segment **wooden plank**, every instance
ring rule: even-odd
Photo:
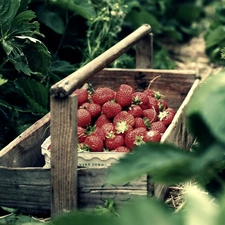
[[[151,28],[149,24],[144,24],[136,30],[119,42],[97,57],[93,60],[65,78],[58,82],[54,85],[52,86],[50,91],[52,95],[64,97],[72,93],[73,91],[81,86],[97,73],[107,66],[117,58],[127,51],[128,50],[134,45],[143,37],[144,37],[151,32]]]
[[[189,101],[195,90],[198,86],[200,81],[199,79],[196,79],[192,87],[187,96],[181,105],[173,120],[171,124],[167,129],[162,138],[161,142],[164,143],[170,143],[176,146],[188,151],[191,147],[194,141],[194,137],[188,132],[187,127],[187,120],[185,112]],[[166,195],[169,188],[168,186],[155,184],[154,187],[154,195],[159,199],[164,199]]]
[[[139,91],[143,91],[144,89],[148,87],[150,81],[154,78],[160,76],[152,83],[151,88],[163,94],[164,98],[168,103],[170,107],[175,108],[173,109],[178,110],[178,109],[185,98],[193,83],[196,78],[196,72],[193,70],[170,70],[148,69],[116,69],[106,68],[97,74],[89,81],[95,89],[104,86],[109,87],[116,91],[121,83],[125,83],[132,86],[135,90]]]
[[[137,42],[136,47],[136,68],[141,68],[143,69],[152,68],[153,60],[153,35],[154,34],[150,33]]]
[[[12,168],[0,167],[0,205],[7,207],[18,208],[23,213],[42,216],[49,216],[51,205],[50,206],[51,198],[50,180],[51,174],[50,169],[34,168],[35,167],[23,168]],[[103,168],[99,169],[95,168],[86,168],[82,169],[78,169],[78,182],[77,186],[78,194],[78,209],[92,210],[99,206],[104,206],[104,201],[108,199],[113,199],[117,206],[121,205],[126,201],[132,200],[133,197],[139,195],[147,195],[146,184],[147,186],[146,175],[140,178],[124,184],[118,185],[106,184],[105,179],[108,173],[108,168]]]
[[[77,193],[76,189],[77,185],[77,104],[77,95],[72,95],[66,98],[58,98],[51,96],[50,100],[51,110],[51,175],[51,217],[53,218],[58,216],[63,213],[73,210],[77,208]]]
[[[41,151],[40,146],[49,134],[50,114],[50,112],[43,117],[22,133],[15,139],[1,150],[0,153],[0,165],[2,166],[13,167],[20,167],[39,166],[43,166],[44,164],[44,158],[41,154]]]

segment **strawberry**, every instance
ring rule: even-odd
[[[87,109],[87,106],[91,103],[88,102],[86,102],[82,104],[77,108]]]
[[[124,152],[129,153],[130,151],[130,149],[125,146],[120,146],[118,147],[114,150],[110,151],[113,152]]]
[[[162,121],[158,121],[151,123],[150,128],[150,130],[157,130],[161,133],[164,133],[166,131],[166,127]]]
[[[78,141],[79,143],[83,143],[85,140],[87,136],[85,133],[86,129],[82,127],[78,126],[77,129],[77,135]]]
[[[91,119],[91,114],[85,109],[79,109],[78,108],[77,113],[78,123],[77,121],[78,126],[85,128],[91,123],[92,117]]]
[[[146,142],[160,142],[161,138],[161,133],[159,131],[155,130],[149,130],[151,131],[147,131],[145,135],[143,140]]]
[[[91,98],[93,102],[102,106],[105,102],[109,101],[115,98],[115,93],[112,89],[105,87],[101,88],[97,88],[93,94]]]
[[[101,112],[101,106],[99,104],[93,103],[89,103],[86,108],[89,113],[90,113],[92,118],[95,118],[99,116]]]
[[[138,105],[134,105],[130,107],[129,106],[128,113],[129,113],[133,115],[135,117],[142,117],[143,112],[141,111],[143,111],[141,107]]]
[[[120,85],[116,93],[116,94],[115,98],[117,103],[118,103],[123,107],[129,107],[131,105],[132,99],[132,95],[134,92],[134,91],[133,87],[130,86],[126,84],[121,84],[123,85]]]
[[[77,89],[71,94],[76,94],[78,99],[78,106],[79,106],[88,101],[88,91],[85,89],[80,88],[82,89]]]
[[[96,135],[91,135],[89,136],[85,139],[84,144],[90,148],[88,149],[92,152],[102,152],[103,150],[103,146],[104,146],[103,142],[100,137],[99,137]]]
[[[102,125],[101,129],[103,130],[105,137],[110,137],[111,134],[112,136],[115,132],[115,128],[114,124],[110,122],[111,123],[106,123]]]
[[[146,128],[142,127],[138,127],[140,128],[136,128],[131,131],[128,132],[125,137],[125,143],[126,147],[130,149],[130,150],[135,146],[137,146],[143,144],[144,142],[143,138],[144,138],[146,132],[147,132]]]
[[[105,140],[105,147],[110,150],[113,150],[120,146],[123,146],[124,144],[124,138],[123,136],[118,134],[115,134],[113,135]]]
[[[154,97],[155,97],[155,95],[154,90],[150,89],[145,89],[143,92],[149,96]]]
[[[175,113],[175,112],[172,108],[168,108],[164,110],[165,111],[160,112],[158,116],[160,121],[162,121],[165,126],[166,126],[170,125],[174,117]]]
[[[90,128],[88,127],[86,130],[86,134],[87,133],[87,131],[89,136],[91,135],[95,135],[99,137],[100,139],[104,141],[105,139],[105,134],[102,128],[98,127],[95,125],[94,126]],[[87,130],[88,130],[88,128],[90,129],[89,132]]]
[[[143,110],[143,117],[147,118],[150,122],[154,122],[158,120],[158,115],[154,108],[151,108]]]
[[[150,127],[150,123],[151,124],[149,120],[147,118],[137,117],[135,119],[135,123],[134,128],[143,127],[147,129],[151,128]]]
[[[95,125],[98,127],[102,127],[103,124],[111,122],[106,116],[105,114],[101,114],[97,119],[95,122]]]
[[[149,108],[154,108],[158,114],[159,111],[159,102],[156,98],[149,96]]]
[[[115,117],[118,113],[122,111],[122,109],[121,105],[113,101],[109,101],[105,103],[104,103],[102,107],[102,111],[106,116],[106,117],[110,119],[111,118]]]
[[[115,126],[116,134],[122,134],[124,137],[128,131],[133,130],[133,127],[130,125],[125,121],[121,121],[117,122]]]
[[[149,108],[149,104],[148,95],[143,92],[134,92],[132,95],[132,104],[135,105],[140,105],[142,109],[146,109]]]
[[[162,111],[168,108],[168,104],[164,99],[160,99],[158,103],[159,107],[159,110]]]
[[[132,126],[134,126],[135,123],[134,116],[129,113],[126,111],[122,111],[116,115],[113,119],[113,124],[116,126],[117,123],[122,121],[126,121],[127,123],[128,124]]]

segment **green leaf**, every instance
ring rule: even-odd
[[[224,135],[225,131],[225,115],[224,111],[225,99],[225,75],[223,71],[219,73],[214,75],[207,78],[207,80],[196,90],[189,103],[187,109],[186,113],[188,120],[188,126],[190,131],[196,136],[200,138],[201,143],[209,143],[212,139],[216,139],[225,145],[225,139]]]
[[[206,49],[214,46],[217,45],[225,39],[225,26],[221,25],[219,26],[213,30],[212,29],[208,35],[207,35],[205,39],[206,43]]]
[[[141,176],[144,174],[150,174],[153,181],[164,184],[170,184],[179,182],[183,182],[193,177],[193,171],[191,167],[191,162],[195,159],[192,155],[185,151],[168,144],[151,143],[147,143],[142,145],[135,148],[133,152],[120,159],[118,163],[111,166],[109,175],[107,179],[107,183],[112,183],[114,184],[131,181],[131,180]]]
[[[38,8],[36,12],[38,20],[44,24],[58,34],[63,34],[65,30],[65,24],[63,20],[60,16],[58,12],[51,11],[46,5],[45,5],[38,7]]]
[[[8,57],[11,63],[13,63],[15,67],[19,72],[21,71],[26,74],[28,75],[35,74],[39,76],[42,76],[47,75],[50,65],[50,60],[51,58],[46,46],[40,41],[34,38],[33,38],[26,36],[16,36],[14,40],[15,41],[8,41],[6,42]]]
[[[10,26],[12,21],[17,13],[18,10],[20,6],[20,0],[1,0],[0,9],[0,26],[1,34],[3,34],[8,30]]]
[[[17,88],[21,91],[27,100],[29,104],[29,108],[34,115],[44,115],[48,112],[49,104],[49,90],[42,84],[32,79],[26,78],[21,78],[14,81]]]

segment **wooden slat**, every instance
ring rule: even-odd
[[[51,96],[51,161],[51,217],[53,218],[58,216],[63,213],[73,210],[77,208],[77,194],[76,190],[77,184],[77,121],[77,95],[71,95],[63,99]]]
[[[43,166],[44,164],[44,158],[41,154],[41,150],[40,146],[49,134],[50,116],[50,112],[43,117],[26,130],[10,143],[6,146],[0,151],[0,165],[2,166],[13,167],[20,167],[39,166]]]
[[[0,167],[0,205],[7,207],[18,208],[21,212],[35,215],[50,216],[51,198],[50,181],[51,173],[50,169],[34,168],[12,168]],[[118,206],[123,204],[125,201],[129,201],[136,195],[147,195],[147,188],[146,190],[147,181],[145,176],[128,183],[119,185],[107,184],[105,182],[105,178],[108,173],[108,168],[104,168],[98,169],[94,168],[78,169],[78,184],[77,188],[78,192],[78,209],[88,209],[92,210],[99,206],[104,206],[104,200],[113,199]]]
[[[185,112],[187,107],[187,105],[195,90],[198,86],[199,82],[199,79],[196,79],[191,89],[183,102],[180,107],[171,124],[167,129],[162,138],[161,142],[164,143],[170,143],[176,146],[188,151],[191,147],[194,141],[194,137],[188,132],[187,127],[187,120]],[[155,184],[154,187],[154,195],[159,199],[164,199],[166,195],[169,188],[168,186]]]
[[[50,91],[52,95],[62,97],[67,96],[73,92],[73,91],[81,86],[92,77],[97,73],[107,66],[117,58],[127,51],[134,45],[143,37],[144,37],[151,32],[151,28],[149,24],[144,24],[136,30],[119,42],[97,57],[87,64],[62,80],[58,82],[54,85],[52,86]]]

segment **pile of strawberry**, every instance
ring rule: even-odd
[[[147,142],[160,142],[162,135],[170,124],[174,117],[175,111],[169,107],[166,101],[162,97],[159,92],[156,92],[149,88],[143,91],[136,91],[130,86],[122,83],[116,92],[108,87],[104,87],[98,88],[91,93],[85,89],[78,89],[73,92],[78,95],[78,109],[77,113],[78,123],[77,133],[78,139],[78,149],[83,151],[100,152],[106,151],[117,152],[130,152],[134,146],[140,145]]]

